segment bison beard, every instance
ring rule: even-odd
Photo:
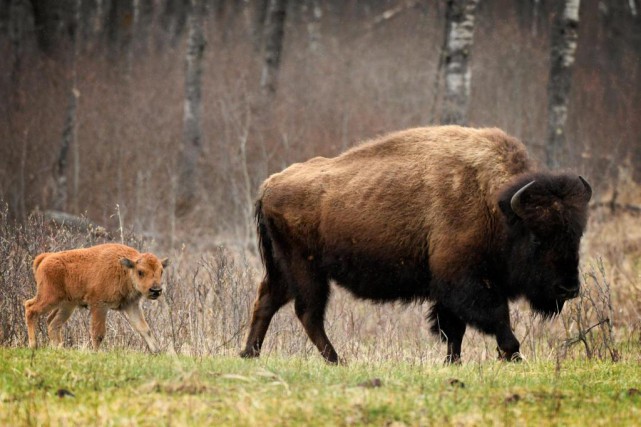
[[[579,290],[578,255],[580,240],[586,224],[591,188],[583,178],[569,174],[554,174],[535,170],[522,143],[497,129],[476,129],[454,126],[408,129],[358,146],[335,158],[316,158],[292,166],[268,178],[261,188],[255,211],[265,276],[259,286],[243,357],[257,357],[273,315],[293,298],[295,311],[309,337],[327,361],[336,364],[338,357],[324,330],[324,317],[332,280],[361,298],[377,301],[431,301],[432,331],[447,342],[447,362],[460,361],[461,345],[467,324],[497,338],[500,357],[510,360],[519,358],[519,342],[511,330],[508,302],[523,296],[536,311],[548,317],[560,312],[565,301],[576,296]]]

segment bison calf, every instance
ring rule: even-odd
[[[524,297],[534,310],[548,317],[560,311],[566,301],[579,293],[579,244],[586,222],[591,189],[584,179],[574,174],[559,174],[538,170],[530,160],[523,144],[500,130],[445,126],[405,130],[360,145],[334,158],[316,158],[292,166],[268,178],[261,187],[256,207],[259,242],[266,275],[259,287],[243,357],[258,357],[272,316],[284,305],[294,299],[295,311],[309,337],[328,362],[337,362],[338,356],[324,330],[324,317],[332,280],[358,297],[374,301],[432,301],[432,331],[447,342],[447,361],[459,361],[465,328],[471,326],[496,337],[502,359],[518,359],[520,344],[511,330],[508,301]]]
[[[25,312],[30,348],[37,348],[36,333],[37,321],[40,315],[50,312],[47,319],[48,331],[51,342],[54,346],[62,346],[62,327],[77,306],[89,307],[91,315],[91,337],[94,350],[98,349],[105,335],[107,310],[112,309],[122,312],[130,325],[140,333],[151,352],[156,353],[159,348],[141,311],[141,297],[156,300],[162,293],[161,281],[163,270],[168,264],[167,258],[160,260],[151,253],[141,253],[130,247],[118,244],[101,244],[93,247],[38,255],[33,262],[33,269],[37,285],[37,295],[32,299],[25,301]]]

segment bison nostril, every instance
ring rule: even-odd
[[[580,288],[579,286],[573,287],[567,287],[559,285],[558,287],[557,285],[557,297],[562,298],[560,299],[567,300],[572,299],[578,296],[579,294]]]

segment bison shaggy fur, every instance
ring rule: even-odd
[[[579,243],[586,224],[591,188],[579,175],[538,171],[521,142],[498,129],[479,129],[451,126],[407,129],[357,146],[334,158],[318,157],[292,166],[268,178],[260,189],[255,211],[265,276],[259,286],[243,357],[258,357],[271,317],[285,304],[294,299],[296,313],[309,337],[327,361],[337,363],[338,357],[324,330],[324,317],[332,280],[358,297],[374,301],[431,302],[431,329],[447,343],[447,362],[459,361],[463,336],[468,325],[496,337],[500,358],[519,359],[519,344],[510,326],[508,302],[523,296],[537,312],[549,317],[559,312],[567,299],[575,297],[579,290]]]
[[[156,353],[159,349],[141,310],[141,301],[143,297],[154,300],[161,296],[162,290],[161,280],[164,269],[168,264],[168,259],[159,260],[153,253],[140,253],[133,248],[118,244],[104,244],[91,247],[38,255],[32,264],[37,286],[37,295],[24,303],[30,348],[37,348],[36,327],[39,316],[48,313],[47,322],[49,338],[53,346],[62,346],[62,327],[77,306],[88,307],[91,315],[91,337],[94,350],[98,349],[105,335],[107,313],[109,309],[120,311],[133,328],[141,334],[151,352]]]

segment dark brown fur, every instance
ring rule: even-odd
[[[572,294],[578,287],[578,245],[585,224],[588,190],[578,177],[537,172],[522,143],[497,129],[480,129],[446,126],[414,129],[394,133],[356,147],[335,158],[316,158],[294,165],[268,178],[261,188],[255,211],[266,274],[259,288],[243,357],[257,356],[273,313],[294,298],[296,312],[313,342],[329,362],[337,362],[337,356],[323,329],[324,314],[329,292],[329,280],[334,280],[359,297],[379,301],[433,300],[434,330],[448,341],[448,359],[459,359],[461,342],[467,323],[495,336],[507,358],[518,352],[519,345],[510,328],[507,300],[523,295],[543,314],[555,313],[563,303],[558,286]],[[536,181],[522,196],[524,211],[521,218],[510,209],[511,196],[532,180]],[[519,276],[520,272],[536,273],[546,268],[552,272],[538,281]],[[536,253],[532,242],[542,240],[546,253]]]

